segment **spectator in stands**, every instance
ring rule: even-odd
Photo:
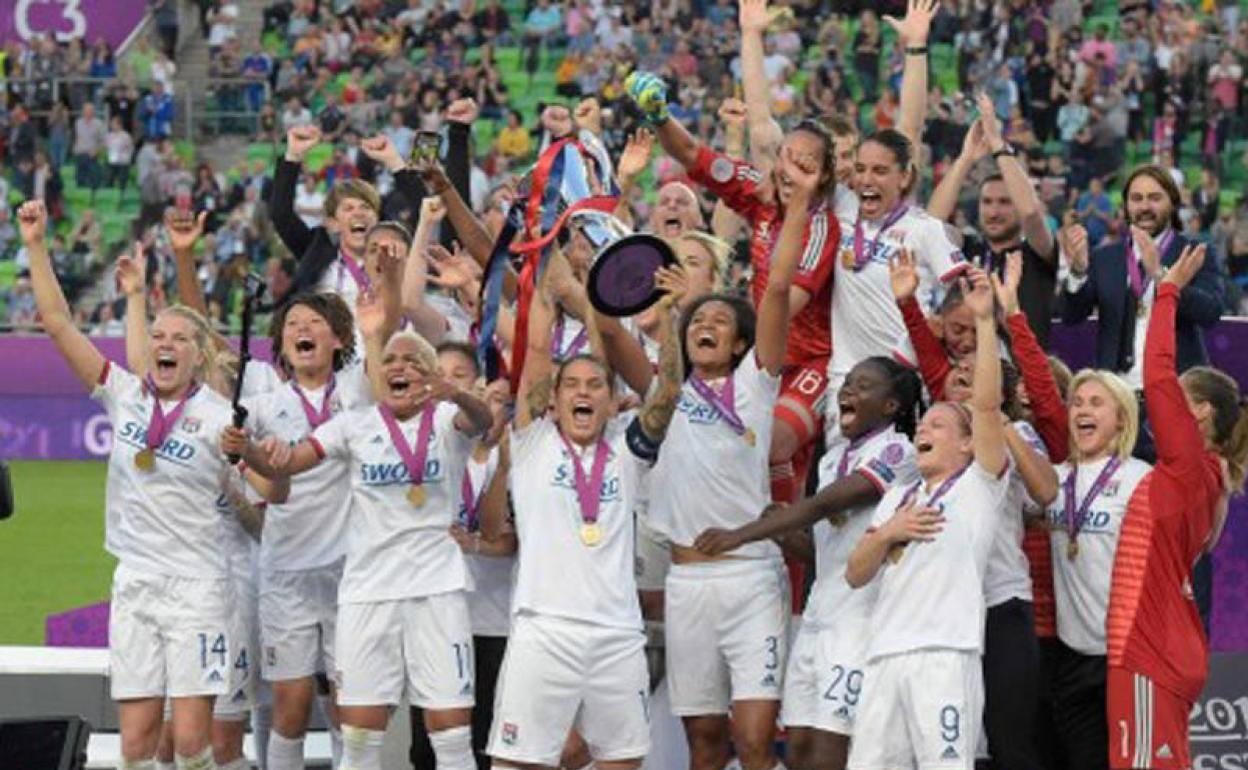
[[[506,126],[499,131],[496,140],[496,148],[502,156],[511,160],[521,160],[527,158],[532,151],[532,138],[527,127],[523,124],[523,118],[519,111],[513,109],[508,112]]]
[[[68,153],[71,137],[71,124],[69,110],[63,102],[57,102],[48,118],[46,127],[47,149],[54,165],[58,167],[64,165]]]
[[[563,16],[561,8],[548,0],[537,0],[526,17],[524,27],[524,40],[526,51],[526,67],[531,76],[536,69],[539,61],[541,48],[554,43],[555,39],[563,25]]]
[[[481,40],[477,42],[492,42],[497,45],[511,45],[511,37],[510,32],[511,22],[507,11],[501,7],[499,0],[487,0],[484,7],[473,16],[473,24]]]
[[[303,183],[296,192],[294,203],[294,211],[309,229],[317,228],[321,223],[325,199],[325,195],[320,191],[316,176],[311,173],[304,173],[302,177]]]
[[[162,83],[156,80],[153,84],[153,91],[145,96],[139,106],[139,117],[142,122],[145,140],[168,138],[172,132],[172,124],[174,117],[174,102],[171,96],[166,92]]]
[[[12,221],[12,213],[8,205],[0,205],[0,259],[10,259],[13,255],[14,247],[19,243],[17,230]],[[7,200],[7,183],[5,183],[5,198],[0,198],[0,200]]]
[[[207,11],[206,18],[209,24],[208,43],[210,54],[213,54],[229,40],[237,37],[236,26],[239,16],[239,6],[231,0],[215,0],[214,6]]]
[[[17,279],[12,289],[5,290],[4,297],[8,315],[6,321],[8,326],[17,331],[29,331],[35,326],[37,313],[35,300],[28,273],[24,272]]]
[[[1094,177],[1090,182],[1087,190],[1080,194],[1075,205],[1075,214],[1086,230],[1089,243],[1094,248],[1099,246],[1111,234],[1114,223],[1112,202],[1105,193],[1102,179]]]
[[[6,149],[6,153],[12,166],[17,166],[26,161],[33,163],[34,156],[37,148],[37,139],[35,129],[25,108],[19,105],[11,111],[10,126]]]
[[[265,103],[265,89],[264,84],[273,73],[273,62],[271,58],[261,47],[260,41],[256,40],[252,44],[247,56],[243,59],[240,69],[240,76],[253,82],[245,88],[247,111],[255,113],[259,112]]]
[[[332,189],[334,185],[342,181],[359,178],[359,171],[354,164],[350,162],[342,148],[334,148],[331,160],[319,173],[319,177],[325,182],[326,189]]]
[[[197,169],[195,183],[192,191],[193,205],[196,212],[203,211],[209,213],[204,227],[207,232],[215,232],[218,215],[218,210],[224,203],[220,185],[210,165],[202,162]]]
[[[324,94],[324,106],[320,111],[317,117],[317,122],[327,143],[333,143],[338,141],[347,127],[347,115],[338,107],[337,98],[332,91]]]
[[[864,101],[874,103],[878,97],[879,66],[881,49],[881,36],[878,18],[872,10],[864,8],[859,19],[859,27],[853,40],[854,68],[862,88]]]
[[[298,97],[292,96],[287,100],[286,107],[281,116],[281,131],[286,132],[292,128],[310,125],[314,123],[313,115]]]
[[[83,106],[82,111],[74,126],[73,154],[75,158],[77,186],[91,189],[91,199],[94,204],[96,190],[102,183],[99,161],[99,157],[105,148],[107,130],[103,120],[96,115],[94,105],[89,103]]]
[[[149,6],[155,22],[158,34],[162,43],[162,48],[168,58],[173,59],[176,52],[179,28],[178,14],[176,6],[176,0],[149,0]]]
[[[93,209],[86,209],[81,214],[78,222],[72,230],[69,238],[70,252],[78,257],[85,267],[91,267],[99,260],[102,253],[102,233],[99,222]]]
[[[174,78],[176,74],[176,65],[174,61],[165,55],[163,51],[157,51],[153,57],[150,69],[150,75],[153,83],[161,83],[168,94],[173,95],[175,91],[174,86]],[[215,64],[224,52],[222,51],[213,57],[210,67]]]
[[[390,112],[387,126],[381,132],[388,137],[401,158],[410,158],[415,138],[415,131],[403,123],[403,114],[396,110]]]

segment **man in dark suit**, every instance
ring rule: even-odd
[[[1133,170],[1124,187],[1124,215],[1131,228],[1130,238],[1100,247],[1089,256],[1087,232],[1079,225],[1062,233],[1062,250],[1069,260],[1070,274],[1062,284],[1062,319],[1066,324],[1084,321],[1095,309],[1099,315],[1095,366],[1120,374],[1139,395],[1142,391],[1144,338],[1157,288],[1166,271],[1191,242],[1181,234],[1179,190],[1167,171],[1149,164]],[[1209,254],[1197,276],[1181,291],[1176,321],[1177,367],[1180,373],[1192,367],[1209,363],[1203,332],[1217,323],[1222,313],[1223,279],[1216,256]],[[1208,555],[1195,565],[1193,589],[1206,626],[1211,603],[1212,567]],[[1134,455],[1155,463],[1155,450],[1142,398],[1140,398],[1140,429]]]

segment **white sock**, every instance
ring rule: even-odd
[[[436,765],[439,770],[475,770],[476,764],[471,742],[471,729],[467,726],[463,726],[429,733],[429,739],[436,757]]]
[[[271,704],[253,706],[251,721],[252,731],[257,759],[257,767],[261,770],[268,770],[268,747],[272,725],[272,716],[273,712]]]
[[[250,764],[245,756],[244,756],[223,764],[218,764],[215,766],[217,770],[250,770]]]
[[[332,767],[336,770],[341,768],[344,755],[344,742],[342,729],[336,728],[331,725],[329,729],[331,744],[331,749]]]
[[[339,770],[382,770],[382,749],[384,741],[384,731],[374,730],[344,725],[342,731],[343,756],[341,764],[337,766]]]
[[[117,766],[118,770],[157,770],[160,766],[154,759],[134,760],[128,760],[122,759]]]
[[[276,731],[271,730],[268,741],[267,770],[304,770],[304,736],[296,739],[286,738]]]
[[[215,770],[216,766],[214,761],[211,746],[205,748],[198,754],[191,757],[185,757],[179,754],[175,754],[175,767],[179,770]]]

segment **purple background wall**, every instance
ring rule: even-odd
[[[111,431],[101,409],[83,394],[83,390],[47,339],[38,337],[0,337],[0,457],[11,459],[99,459],[107,455],[111,444]],[[1248,651],[1248,498],[1241,496],[1233,501],[1230,518],[1215,557],[1216,569],[1212,645],[1220,651]],[[1248,321],[1232,320],[1222,322],[1207,338],[1215,363],[1236,378],[1244,389],[1248,389]],[[1091,323],[1070,328],[1054,327],[1053,349],[1075,369],[1088,364],[1093,358],[1094,328]],[[124,342],[120,339],[96,340],[108,358],[124,362]],[[253,351],[257,358],[268,358],[267,340],[260,340]]]
[[[115,50],[121,48],[142,21],[146,13],[147,3],[139,0],[4,0],[0,5],[0,43],[16,40],[28,40],[31,36],[48,34],[81,35],[89,45],[102,37]]]

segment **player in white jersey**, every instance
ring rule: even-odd
[[[846,578],[857,589],[879,580],[864,679],[869,683],[859,708],[848,766],[854,770],[893,770],[907,766],[927,770],[973,768],[982,714],[982,671],[980,661],[985,614],[983,579],[1008,482],[1009,456],[1003,425],[1000,364],[996,353],[993,293],[987,275],[978,270],[969,273],[973,284],[966,301],[975,313],[978,344],[971,407],[940,401],[922,417],[915,440],[920,481],[890,490],[877,505],[870,528],[850,557]]]
[[[741,545],[813,526],[817,573],[786,670],[782,718],[788,734],[789,752],[786,757],[789,766],[803,770],[844,770],[854,729],[854,717],[865,686],[863,679],[876,584],[856,592],[844,581],[849,555],[866,531],[876,503],[890,487],[910,485],[917,477],[912,443],[922,386],[914,372],[887,357],[874,357],[856,365],[838,393],[841,436],[847,438],[825,453],[820,469],[821,490],[816,495],[731,531],[711,529],[699,536],[695,546],[708,556],[735,550]]]
[[[270,735],[267,760],[272,770],[302,767],[304,738],[316,689],[316,674],[333,671],[338,586],[341,575],[351,497],[342,493],[350,481],[350,470],[342,463],[327,463],[292,479],[289,500],[268,507],[261,549],[260,602],[261,649],[256,661],[265,680],[273,683],[274,721]],[[362,365],[354,359],[356,339],[351,311],[339,295],[325,293],[296,296],[274,316],[272,334],[276,365],[288,376],[278,387],[247,400],[248,427],[259,440],[271,439],[292,446],[338,415],[365,406],[373,401]],[[338,731],[338,719],[330,707],[331,731]],[[249,367],[245,382],[253,375]]]
[[[457,387],[477,392],[490,408],[493,419],[489,432],[474,446],[458,490],[456,518],[450,532],[465,555],[471,580],[467,598],[473,637],[474,680],[476,700],[472,717],[472,739],[478,767],[488,769],[490,761],[485,749],[491,726],[497,679],[509,635],[512,586],[515,563],[516,539],[513,531],[491,532],[483,528],[485,505],[500,505],[506,508],[506,470],[498,446],[507,424],[507,407],[510,400],[509,386],[503,378],[487,386],[479,378],[475,347],[464,343],[444,342],[437,347],[439,371]],[[424,726],[423,709],[413,705],[410,709],[412,739],[409,756],[414,770],[434,770],[436,758]]]
[[[1059,642],[1054,691],[1057,732],[1070,768],[1107,768],[1106,742],[1110,739],[1106,703],[1106,625],[1112,572],[1121,527],[1131,495],[1151,466],[1131,456],[1139,426],[1138,401],[1121,377],[1105,371],[1084,370],[1072,381],[1069,407],[1071,460],[1055,468],[1060,480],[1059,494],[1048,509]]]
[[[230,608],[227,565],[221,542],[224,524],[214,505],[225,460],[213,436],[230,422],[229,404],[201,384],[209,364],[210,348],[208,325],[198,314],[177,306],[158,314],[147,341],[150,374],[144,381],[106,359],[77,328],[58,284],[45,243],[47,216],[42,201],[24,203],[18,214],[21,237],[30,257],[31,278],[42,325],[79,379],[105,407],[114,430],[106,495],[106,547],[119,561],[113,583],[110,617],[110,664],[112,696],[119,702],[122,768],[152,769],[166,694],[173,699],[174,744],[178,767],[208,770],[213,764],[209,738],[213,699],[228,688],[228,615]]]
[[[637,769],[649,748],[648,687],[641,617],[634,574],[634,507],[640,466],[654,462],[679,396],[682,366],[670,298],[665,298],[668,329],[659,366],[659,379],[636,416],[612,419],[612,376],[599,359],[582,355],[560,364],[552,379],[551,331],[554,319],[553,298],[547,298],[555,275],[570,273],[562,254],[555,254],[545,273],[543,290],[534,297],[529,322],[527,351],[518,394],[519,406],[510,438],[511,487],[519,549],[511,633],[501,673],[489,749],[497,767],[558,766],[570,729],[581,735],[596,766],[605,770]],[[554,416],[547,416],[553,389]],[[487,530],[500,525],[486,521]]]
[[[708,527],[735,527],[753,520],[769,501],[768,447],[788,332],[788,293],[802,248],[810,201],[815,196],[820,158],[799,155],[790,147],[781,158],[777,171],[795,196],[786,210],[768,282],[762,293],[755,332],[754,313],[745,300],[713,293],[692,303],[681,321],[689,373],[663,452],[647,479],[649,525],[672,544],[672,566],[665,585],[666,658],[673,712],[684,719],[693,768],[721,768],[729,757],[729,710],[731,706],[735,748],[746,770],[765,770],[777,765],[772,745],[781,692],[787,644],[786,586],[779,549],[772,543],[754,544],[723,556],[707,557],[692,547],[697,536]],[[635,341],[609,329],[604,323],[604,339],[609,338],[613,361],[640,357]],[[648,382],[634,383],[645,392]]]
[[[862,141],[856,155],[855,176],[859,205],[856,217],[841,220],[841,241],[836,262],[832,304],[832,355],[829,367],[829,387],[834,393],[852,366],[869,356],[892,356],[912,365],[917,361],[890,285],[889,263],[904,248],[911,252],[920,269],[919,300],[929,312],[939,306],[944,284],[965,267],[960,251],[947,236],[945,225],[905,199],[915,183],[911,142],[894,130],[877,131]],[[828,444],[836,443],[835,400],[829,400]]]
[[[473,699],[471,634],[464,592],[468,582],[463,556],[448,531],[454,519],[454,502],[473,437],[490,426],[490,410],[480,399],[451,385],[437,373],[436,353],[422,338],[408,331],[395,334],[378,355],[387,315],[376,302],[363,302],[356,314],[376,364],[369,370],[380,404],[325,423],[290,451],[262,452],[239,430],[230,429],[222,439],[225,446],[236,449],[263,475],[297,475],[327,461],[350,466],[352,507],[347,536],[347,556],[340,586],[335,648],[337,699],[343,730],[343,767],[352,770],[380,770],[382,741],[390,710],[405,696],[426,710],[426,722],[441,769],[464,770],[474,769],[469,724]]]

